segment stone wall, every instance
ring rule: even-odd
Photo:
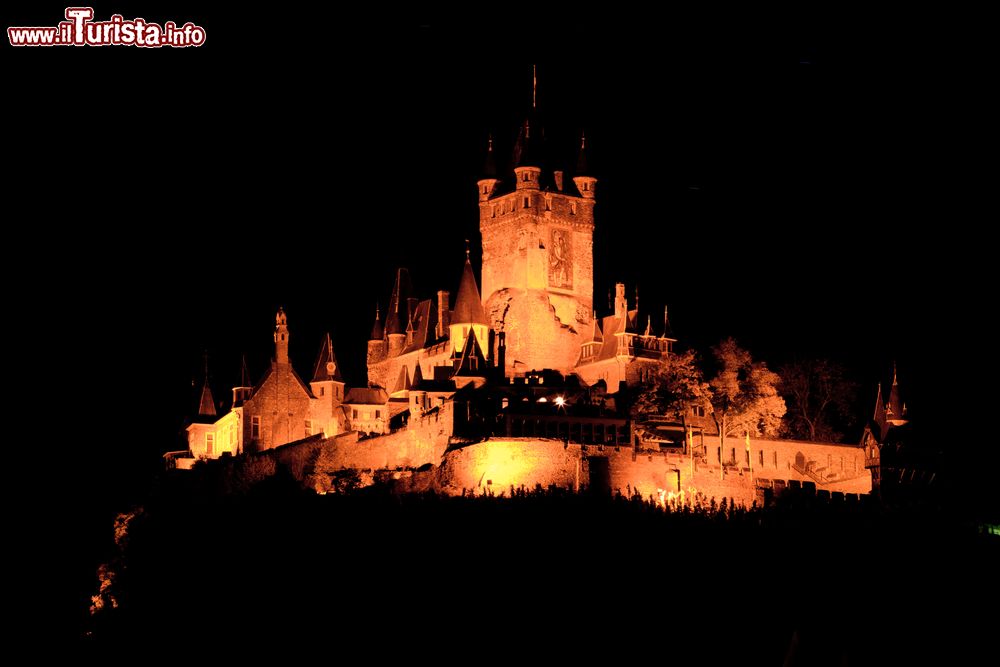
[[[260,451],[306,438],[305,421],[310,418],[310,396],[296,377],[290,364],[275,364],[270,374],[252,397],[245,402],[243,426],[244,440],[247,452]],[[259,438],[253,439],[252,434],[253,416],[259,416],[261,421]]]

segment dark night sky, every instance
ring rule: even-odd
[[[274,311],[280,303],[290,315],[293,363],[307,375],[323,332],[329,330],[350,381],[363,382],[361,359],[376,300],[386,305],[393,267],[407,265],[422,296],[457,287],[465,238],[471,238],[478,272],[476,184],[488,132],[495,134],[502,156],[530,103],[531,63],[539,63],[539,100],[552,153],[572,165],[576,135],[585,127],[599,183],[595,251],[596,305],[603,310],[608,287],[622,279],[655,319],[667,302],[678,338],[702,350],[730,334],[773,366],[797,357],[830,357],[844,362],[861,382],[865,404],[897,358],[913,410],[921,405],[928,301],[948,269],[928,259],[938,242],[921,229],[938,211],[941,185],[931,177],[941,151],[940,102],[951,84],[936,63],[933,44],[899,43],[849,17],[810,17],[786,27],[764,16],[715,21],[618,16],[575,23],[545,19],[462,28],[430,20],[427,26],[403,27],[343,16],[322,25],[324,39],[305,44],[281,36],[270,46],[242,41],[239,32],[261,24],[177,4],[161,11],[146,4],[147,20],[193,20],[208,29],[204,49],[141,51],[129,48],[3,51],[4,68],[18,94],[5,95],[13,148],[43,147],[46,156],[22,158],[10,190],[28,203],[30,233],[39,234],[38,274],[57,283],[21,296],[44,357],[64,374],[69,362],[78,410],[113,422],[87,445],[102,461],[108,452],[152,453],[170,446],[185,412],[193,407],[191,383],[208,348],[217,399],[235,382],[241,351],[256,376],[267,364]],[[5,25],[54,25],[61,12],[35,8]],[[115,4],[127,19],[138,12]]]

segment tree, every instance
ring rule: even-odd
[[[668,355],[657,364],[648,381],[636,400],[635,409],[637,416],[666,416],[680,420],[687,433],[687,419],[692,407],[697,406],[708,408],[708,386],[704,381],[702,372],[697,363],[696,354],[691,350],[682,353]]]
[[[755,436],[776,434],[781,426],[781,419],[786,411],[785,402],[778,393],[779,377],[762,362],[754,362],[749,352],[740,347],[731,337],[711,349],[716,363],[715,373],[708,383],[711,414],[720,436],[720,452],[725,452],[725,439],[728,435],[748,433]]]
[[[785,416],[785,432],[792,437],[814,441],[818,439],[832,441],[839,440],[841,436],[832,425],[831,420],[850,416],[852,403],[857,385],[846,377],[844,367],[826,359],[793,362],[784,366],[778,371],[781,379],[780,388],[790,409]]]

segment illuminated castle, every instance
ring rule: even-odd
[[[367,385],[347,388],[339,370],[329,334],[323,340],[310,382],[304,382],[288,362],[289,326],[284,311],[276,313],[274,361],[260,383],[234,387],[232,409],[219,418],[206,383],[198,416],[187,429],[188,451],[171,457],[175,467],[190,467],[196,460],[265,452],[279,458],[293,456],[297,476],[319,491],[330,490],[344,471],[388,474],[446,492],[543,485],[631,490],[647,495],[687,492],[734,497],[749,503],[764,484],[812,484],[850,493],[866,492],[872,487],[862,448],[758,439],[754,446],[722,452],[722,443],[701,431],[696,442],[666,430],[636,429],[630,420],[623,396],[675,345],[665,311],[661,329],[654,331],[650,314],[642,322],[636,304],[628,304],[624,284],[616,284],[612,311],[600,318],[594,309],[593,240],[597,179],[590,174],[585,137],[581,136],[574,173],[543,169],[537,122],[533,114],[520,126],[509,176],[499,179],[491,140],[483,176],[477,183],[483,253],[481,293],[467,251],[454,300],[448,290],[438,290],[433,299],[418,299],[406,269],[398,268],[386,313],[377,312],[367,346]]]

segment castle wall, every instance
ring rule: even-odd
[[[324,440],[319,447],[319,455],[315,465],[317,474],[328,474],[347,469],[364,470],[392,470],[398,468],[418,468],[426,464],[439,465],[445,452],[453,429],[454,410],[451,401],[424,415],[411,417],[406,428],[395,432],[358,441],[356,431]]]

